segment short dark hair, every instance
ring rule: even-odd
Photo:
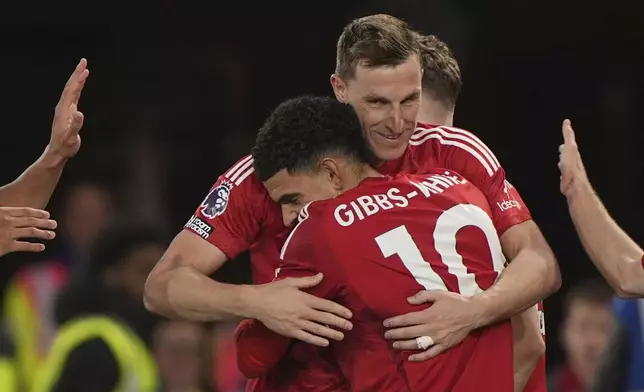
[[[336,63],[336,73],[342,78],[346,80],[354,78],[356,67],[359,63],[365,67],[396,66],[404,62],[413,54],[419,54],[419,43],[415,35],[406,22],[392,16],[384,14],[376,14],[356,19],[345,26],[337,42]]]
[[[568,314],[572,306],[576,301],[580,301],[600,305],[609,304],[614,296],[614,292],[604,279],[600,278],[594,278],[581,281],[570,288],[564,298],[564,314]]]
[[[349,105],[328,97],[301,96],[284,102],[274,109],[259,131],[252,152],[255,170],[261,181],[265,181],[284,168],[290,173],[297,171],[310,170],[315,171],[320,160],[326,157],[337,156],[349,157],[364,164],[370,162],[372,155],[362,134],[361,124],[353,108]]]
[[[462,83],[461,72],[457,61],[447,44],[434,35],[424,35],[418,34],[417,37],[419,41],[420,49],[421,61],[423,68],[422,86],[424,90],[429,91],[437,100],[444,101],[453,106],[455,105],[458,97],[462,88]]]

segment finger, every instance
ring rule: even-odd
[[[397,341],[393,343],[393,348],[399,350],[417,350],[419,349],[418,344],[415,339],[413,339],[409,340]]]
[[[15,217],[31,217],[45,219],[49,219],[50,215],[47,211],[26,207],[2,207],[0,210],[4,211],[8,216]]]
[[[332,327],[338,328],[346,330],[351,330],[353,326],[351,322],[350,322],[344,318],[338,316],[331,313],[319,311],[312,311],[309,315],[309,320],[314,321],[327,326]]]
[[[25,227],[23,228],[19,228],[13,231],[13,235],[15,239],[24,238],[30,238],[48,240],[55,238],[55,232],[47,230],[43,230],[33,227]]]
[[[419,362],[427,360],[437,356],[450,347],[444,346],[439,344],[433,346],[427,350],[421,353],[414,354],[409,357],[408,360],[414,362]]]
[[[307,304],[314,309],[325,312],[334,314],[345,319],[351,319],[352,315],[351,311],[345,307],[334,302],[326,299],[319,298],[309,294],[305,294],[308,296],[308,300]]]
[[[416,325],[423,323],[424,315],[422,311],[414,312],[399,316],[387,319],[383,323],[385,327],[389,328],[402,327]]]
[[[310,321],[306,320],[302,320],[297,324],[301,329],[313,335],[324,338],[333,340],[340,341],[344,338],[344,334],[341,332],[317,323]]]
[[[59,105],[66,107],[73,103],[77,103],[84,84],[90,72],[86,68],[87,64],[87,60],[83,57],[79,62],[74,71],[67,80],[59,101]]]
[[[565,119],[562,125],[562,131],[564,142],[564,144],[568,144],[576,142],[575,141],[575,136],[570,120],[566,119]]]
[[[14,241],[11,247],[11,252],[40,252],[45,249],[45,245],[40,243],[34,243],[23,241]]]
[[[321,282],[324,276],[320,273],[317,274],[312,276],[304,277],[292,278],[288,278],[283,280],[284,284],[288,284],[290,286],[302,289],[303,288],[310,288],[315,286]]]
[[[330,344],[328,340],[318,336],[313,335],[303,330],[300,330],[294,334],[293,337],[298,340],[317,346],[322,347],[326,347]]]
[[[58,223],[54,220],[36,218],[32,217],[16,217],[12,219],[12,225],[17,228],[32,228],[47,229],[51,230],[56,229]]]
[[[86,81],[89,75],[89,70],[85,69],[79,76],[77,80],[73,90],[72,89],[71,104],[77,105],[80,99]]]
[[[446,292],[438,290],[422,290],[407,299],[410,304],[421,304],[429,302],[436,302],[444,296],[447,295]]]
[[[415,325],[406,327],[392,329],[385,332],[385,338],[391,340],[401,340],[414,339],[421,336],[427,335],[432,336],[427,330],[427,325]]]

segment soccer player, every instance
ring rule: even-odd
[[[82,58],[67,82],[55,110],[50,141],[41,157],[12,182],[0,187],[0,256],[10,252],[20,251],[37,252],[44,250],[45,244],[21,241],[22,238],[32,238],[46,240],[53,238],[56,222],[49,219],[49,213],[42,210],[47,204],[59,180],[66,162],[78,152],[81,143],[79,132],[83,123],[83,115],[78,109],[78,102],[89,73],[86,60]]]
[[[560,287],[560,277],[554,256],[515,189],[505,181],[505,173],[492,153],[478,138],[464,130],[435,128],[416,123],[420,102],[422,74],[417,40],[404,22],[387,15],[372,15],[348,23],[338,41],[336,72],[331,79],[336,97],[354,107],[361,121],[365,138],[381,164],[377,167],[382,174],[426,172],[437,166],[458,172],[483,192],[489,201],[504,253],[512,262],[491,288],[473,297],[441,295],[432,307],[414,314],[412,319],[435,343],[424,356],[431,357],[459,343],[473,330],[507,318],[530,307]],[[168,316],[204,320],[238,317],[258,319],[275,332],[320,346],[328,345],[328,339],[341,340],[344,334],[334,328],[348,330],[351,312],[336,303],[299,291],[320,283],[321,276],[287,279],[271,284],[279,258],[279,249],[286,237],[285,223],[289,226],[302,206],[294,203],[278,205],[272,201],[254,172],[252,157],[246,156],[222,175],[148,278],[145,301],[149,309]],[[207,278],[229,258],[233,258],[246,249],[251,249],[255,286],[225,285]]]
[[[423,93],[421,106],[417,120],[422,123],[452,127],[456,102],[462,87],[462,81],[460,69],[457,61],[449,47],[437,37],[433,35],[418,35],[423,65]],[[514,357],[515,387],[519,390],[527,392],[545,392],[547,388],[546,381],[545,342],[545,331],[543,327],[544,317],[541,302],[536,306],[511,318],[515,340]],[[414,298],[422,297],[422,293]]]
[[[276,108],[260,130],[252,154],[257,175],[264,183],[272,200],[281,203],[294,203],[304,205],[297,224],[284,245],[277,277],[307,276],[322,272],[326,278],[310,291],[318,296],[331,299],[348,307],[353,313],[353,330],[331,348],[353,391],[513,391],[512,334],[509,320],[470,334],[462,343],[438,357],[422,362],[408,362],[409,352],[395,351],[382,334],[382,323],[385,318],[413,310],[406,299],[420,289],[453,291],[468,295],[474,295],[491,286],[503,269],[505,263],[489,203],[481,191],[454,171],[436,167],[424,175],[384,176],[368,164],[373,161],[362,139],[360,122],[352,108],[328,98],[302,97],[287,101]],[[238,337],[238,361],[243,372],[252,377],[276,365],[289,348],[290,340],[269,330],[256,319]]]
[[[564,120],[562,127],[564,144],[559,147],[560,156],[559,167],[561,171],[561,177],[560,190],[567,199],[570,214],[584,249],[599,270],[620,297],[644,297],[644,252],[617,224],[611,217],[589,182],[576,142],[574,132],[569,120]]]

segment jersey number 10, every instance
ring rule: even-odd
[[[483,290],[476,281],[474,274],[468,271],[465,260],[457,251],[457,245],[456,236],[459,230],[468,226],[474,226],[478,228],[484,233],[487,244],[480,244],[488,248],[480,251],[489,251],[492,258],[494,271],[500,274],[504,267],[505,259],[502,253],[500,242],[494,225],[487,213],[478,206],[470,204],[459,204],[443,212],[437,219],[433,233],[435,248],[448,272],[457,278],[460,294],[470,296],[479,293]],[[375,239],[384,257],[387,258],[397,254],[406,268],[418,283],[428,290],[448,290],[444,281],[426,260],[404,224],[377,236]]]

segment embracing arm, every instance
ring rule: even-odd
[[[208,276],[220,268],[227,260],[227,256],[219,249],[191,232],[183,229],[175,238],[161,259],[146,280],[144,302],[148,310],[172,318],[181,318],[199,321],[208,321],[219,320],[236,317],[252,317],[251,306],[252,291],[250,286],[219,283]]]
[[[561,284],[561,277],[555,256],[534,221],[529,220],[508,228],[500,238],[504,254],[509,258],[510,262],[494,285],[487,290],[474,296],[472,300],[480,310],[476,327],[482,327],[507,318],[527,309],[554,292],[558,290]]]
[[[513,358],[514,370],[515,391],[523,391],[538,364],[545,352],[545,343],[541,329],[540,313],[536,305],[516,315],[511,319],[514,343],[514,354]]]

